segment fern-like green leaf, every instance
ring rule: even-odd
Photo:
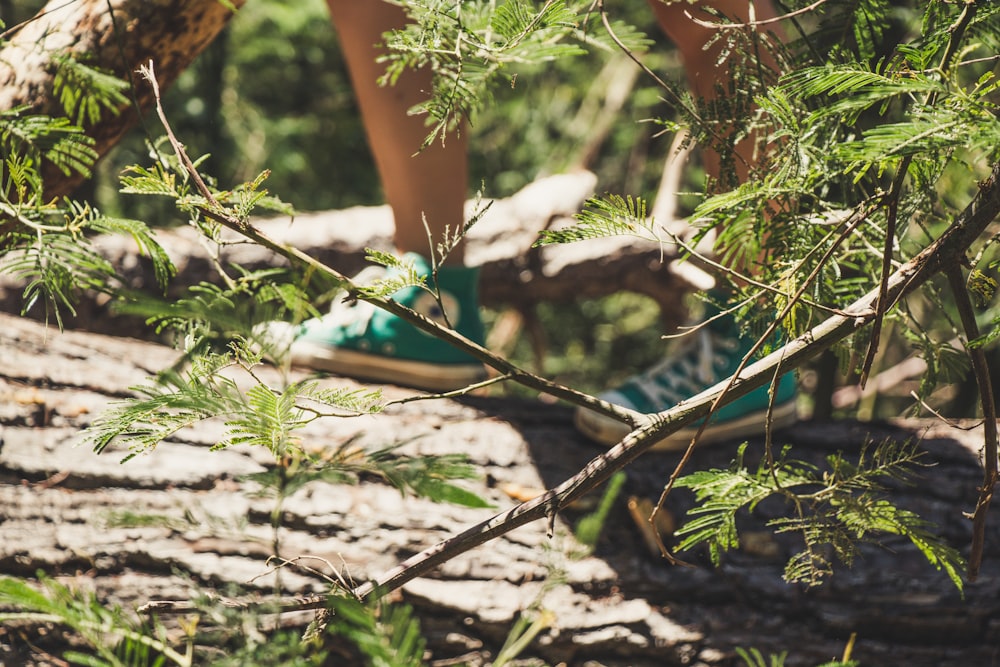
[[[169,658],[176,666],[189,664],[185,657],[159,638],[157,628],[144,628],[137,621],[126,616],[120,608],[102,605],[93,593],[67,586],[39,573],[38,588],[34,587],[24,580],[5,577],[0,579],[0,605],[14,611],[0,612],[0,623],[21,620],[54,623],[64,626],[83,640],[90,650],[86,652],[78,648],[65,653],[64,657],[76,664],[120,667],[162,665]]]
[[[587,199],[584,210],[576,216],[577,224],[564,228],[542,230],[533,245],[535,247],[556,243],[569,243],[584,240],[622,235],[635,236],[651,240],[659,240],[654,227],[654,222],[647,216],[645,199],[609,194],[604,197]]]
[[[785,567],[786,580],[816,585],[833,572],[830,552],[841,562],[849,566],[858,554],[860,543],[874,541],[875,536],[888,534],[907,537],[935,567],[944,571],[958,589],[962,589],[961,573],[962,562],[959,553],[932,533],[931,526],[914,513],[898,507],[885,497],[880,480],[889,479],[904,483],[911,481],[913,466],[920,464],[920,454],[913,443],[886,442],[877,447],[863,450],[856,465],[838,456],[828,457],[829,469],[821,472],[811,465],[787,459],[787,447],[771,468],[764,460],[753,473],[742,463],[746,445],[741,447],[731,469],[699,471],[678,479],[677,486],[694,490],[698,504],[689,512],[690,520],[675,533],[683,538],[678,548],[684,550],[703,543],[708,545],[713,563],[718,563],[722,552],[739,546],[737,512],[750,511],[766,497],[777,495],[794,501],[795,512],[769,521],[768,525],[777,532],[799,534],[803,541],[803,549],[792,556]]]
[[[390,604],[383,598],[367,605],[352,598],[336,596],[331,598],[330,607],[333,613],[327,631],[333,634],[342,636],[353,643],[367,659],[369,665],[381,667],[422,667],[425,642],[421,634],[418,622],[408,605],[398,603]]]
[[[164,371],[154,380],[132,388],[138,397],[116,402],[85,431],[85,439],[99,454],[117,439],[130,450],[125,460],[151,449],[181,429],[209,419],[223,419],[229,429],[227,436],[214,446],[218,450],[238,443],[265,447],[278,458],[300,449],[293,433],[320,416],[346,416],[377,411],[382,407],[377,393],[323,391],[317,389],[315,379],[292,384],[280,391],[264,385],[251,372],[257,358],[243,353],[237,346],[237,350],[219,354],[200,354],[191,358],[191,368],[184,372],[173,370]],[[244,392],[232,376],[232,370],[241,370],[254,383]],[[322,412],[316,406],[337,401],[337,412]]]
[[[468,458],[464,455],[414,456],[398,456],[395,446],[371,452],[369,461],[370,471],[378,474],[403,493],[410,492],[437,502],[446,502],[474,508],[486,508],[493,507],[490,503],[476,494],[460,486],[452,484],[450,480],[461,479],[471,479],[479,476],[478,470],[468,462]]]
[[[138,397],[114,403],[84,431],[84,441],[92,446],[96,453],[101,453],[116,439],[130,450],[123,462],[152,449],[181,429],[208,419],[242,413],[245,402],[239,389],[233,380],[218,373],[222,368],[232,365],[232,359],[226,355],[209,355],[195,360],[195,365],[189,372],[165,371],[153,381],[130,388]]]
[[[95,232],[110,234],[125,234],[131,237],[142,254],[150,258],[157,282],[161,289],[165,289],[169,281],[176,273],[176,269],[165,249],[157,242],[155,234],[146,224],[138,220],[101,216],[93,221],[90,226]]]
[[[739,448],[736,463],[728,470],[714,469],[694,472],[677,480],[678,488],[692,488],[699,504],[689,512],[693,518],[677,531],[676,535],[684,537],[677,549],[687,550],[701,543],[708,545],[713,563],[719,564],[722,552],[738,547],[739,543],[736,516],[741,509],[752,510],[761,501],[775,492],[779,483],[784,489],[813,482],[803,466],[789,463],[772,472],[762,464],[754,474],[747,470],[742,463],[746,447],[745,443]]]
[[[245,409],[225,424],[229,429],[225,440],[213,448],[243,444],[267,448],[277,459],[284,456],[289,449],[298,445],[291,434],[306,423],[305,414],[297,405],[295,391],[277,391],[260,383],[245,391]]]
[[[103,110],[116,116],[128,102],[125,92],[128,88],[128,83],[111,74],[86,65],[72,57],[58,54],[54,59],[57,68],[53,77],[53,88],[67,117],[76,125],[95,124],[100,121]]]
[[[28,113],[30,107],[22,106],[6,111],[0,111],[0,148],[5,155],[21,154],[31,158],[35,164],[40,163],[41,158],[45,158],[67,175],[75,172],[86,177],[90,176],[90,167],[95,163],[98,156],[94,148],[94,139],[84,134],[80,126],[72,124],[69,119]]]

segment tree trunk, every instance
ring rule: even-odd
[[[139,114],[152,106],[152,93],[136,72],[139,66],[152,60],[161,88],[168,87],[222,29],[233,14],[227,4],[241,6],[245,0],[224,3],[219,0],[84,0],[68,3],[63,0],[51,0],[37,15],[14,30],[9,42],[0,52],[0,110],[8,110],[20,105],[29,105],[32,112],[54,116],[64,116],[59,101],[53,94],[54,57],[69,56],[130,82],[132,102],[117,113],[105,111],[100,121],[85,129],[95,141],[95,150],[102,156],[136,123]],[[84,178],[77,174],[67,176],[49,164],[45,172],[47,196],[60,196],[70,193]]]

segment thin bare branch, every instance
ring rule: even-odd
[[[592,460],[579,473],[537,497],[478,524],[410,558],[374,580],[352,590],[361,599],[376,591],[389,592],[453,558],[529,522],[554,517],[560,509],[589,492],[671,433],[708,415],[713,409],[770,382],[778,373],[797,366],[876,319],[875,303],[880,300],[885,309],[926,282],[932,276],[953,265],[1000,213],[1000,162],[982,183],[976,196],[938,239],[890,275],[881,285],[846,308],[764,358],[743,368],[738,374],[704,391],[681,405],[653,415],[643,415],[613,407],[600,400],[567,389],[516,368],[477,345],[390,300],[371,298],[366,299],[477,356],[518,382],[617,417],[635,428],[619,444]],[[336,276],[340,274],[293,250],[275,243],[248,226],[215,213],[219,221],[295,261],[308,264]],[[316,596],[278,604],[283,611],[325,608],[327,596]],[[174,613],[185,604],[176,602],[153,602],[143,608],[148,611]],[[996,481],[995,473],[987,473],[987,481]],[[994,464],[997,456],[995,443],[991,451]]]
[[[907,173],[912,162],[912,155],[906,155],[901,161],[887,197],[888,206],[886,236],[883,251],[883,264],[881,273],[879,298],[875,305],[876,317],[865,359],[860,372],[860,387],[865,386],[879,346],[882,324],[887,307],[886,300],[886,285],[892,264],[892,257],[898,220],[898,207]],[[957,53],[966,29],[976,14],[976,3],[966,2],[961,13],[949,29],[949,42],[939,66],[940,71],[944,72],[948,70],[952,60]],[[932,91],[926,96],[925,105],[932,106],[938,95],[938,91]]]
[[[973,515],[973,534],[967,568],[967,575],[971,581],[976,581],[981,566],[985,541],[986,519],[996,485],[1000,478],[1000,472],[998,460],[997,424],[992,383],[985,352],[981,347],[966,345],[978,387],[984,420],[984,448],[983,453],[984,479]],[[948,280],[966,336],[970,342],[976,340],[980,334],[960,263],[954,262],[946,265],[944,272]]]
[[[375,590],[389,592],[456,556],[525,524],[547,517],[604,482],[614,473],[648,450],[665,436],[705,416],[729,384],[728,400],[733,400],[770,381],[778,369],[793,368],[873,321],[875,314],[873,304],[879,297],[879,290],[873,290],[850,305],[844,315],[835,315],[745,369],[735,381],[724,380],[679,406],[657,414],[643,417],[643,423],[607,452],[595,458],[573,477],[536,498],[495,516],[410,558],[377,579],[355,589],[354,595],[365,598]],[[895,303],[941,272],[956,255],[968,248],[1000,213],[1000,162],[993,167],[989,177],[981,183],[978,194],[940,237],[889,277],[886,293],[889,303]],[[317,598],[315,608],[323,607],[325,599]]]
[[[817,1],[805,7],[777,16],[767,19],[758,20],[752,16],[750,21],[739,23],[721,23],[708,21],[694,17],[689,10],[685,10],[685,16],[700,26],[713,29],[730,29],[751,28],[756,29],[762,26],[778,23],[806,14],[815,10],[830,0],[817,0]],[[751,11],[753,6],[751,2]]]

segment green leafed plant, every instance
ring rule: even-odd
[[[609,515],[626,481],[626,474],[620,471],[610,479],[597,507],[594,512],[583,517],[578,522],[574,532],[576,539],[591,553],[596,546]]]
[[[431,67],[434,73],[434,93],[430,100],[414,111],[427,114],[430,130],[426,141],[444,140],[446,133],[456,129],[465,121],[473,119],[477,111],[489,103],[492,91],[501,83],[513,83],[515,67],[524,68],[583,54],[587,45],[611,50],[612,44],[606,31],[598,28],[598,16],[590,11],[590,0],[547,0],[542,3],[514,0],[503,2],[454,2],[450,0],[408,0],[404,5],[412,20],[405,28],[393,32],[386,43],[389,51],[384,82],[390,85],[408,68]],[[634,49],[649,44],[645,37],[616,20],[616,33]]]
[[[35,625],[46,623],[61,625],[71,630],[85,642],[88,650],[72,649],[65,651],[64,658],[74,664],[95,667],[157,666],[171,664],[187,667],[193,664],[189,646],[179,651],[168,640],[162,627],[147,627],[127,615],[119,608],[102,605],[94,594],[60,583],[39,573],[37,587],[15,578],[0,578],[0,608],[14,609],[14,611],[0,611],[0,623],[9,624],[22,623]]]
[[[341,636],[351,642],[365,658],[365,663],[374,667],[422,667],[426,642],[420,632],[419,623],[412,613],[412,608],[404,604],[389,604],[381,598],[367,604],[348,597],[333,596],[330,601],[331,616],[327,630],[331,634]]]
[[[993,3],[917,3],[892,14],[884,1],[810,3],[811,17],[789,22],[786,40],[744,29],[720,16],[715,42],[747,63],[734,69],[732,85],[707,104],[664,88],[680,120],[663,119],[663,128],[687,127],[693,141],[719,154],[723,169],[706,186],[693,216],[704,234],[717,229],[719,260],[700,259],[735,290],[736,314],[748,331],[781,328],[789,339],[879,288],[881,297],[849,315],[860,325],[875,315],[871,335],[855,330],[840,350],[843,359],[870,347],[859,373],[868,376],[884,323],[907,325],[906,339],[935,356],[927,361],[933,373],[959,370],[950,341],[961,332],[985,345],[994,335],[975,336],[961,307],[966,282],[950,301],[933,282],[924,302],[888,311],[887,282],[892,270],[918,257],[966,216],[966,203],[990,189],[976,182],[1000,156],[995,57],[1000,6]],[[306,275],[348,288],[350,295],[393,310],[387,296],[400,286],[422,283],[400,259],[384,253],[372,257],[401,276],[366,289],[297,250],[276,244],[253,227],[251,216],[257,210],[290,211],[263,188],[267,171],[227,191],[200,174],[203,159],[190,160],[163,117],[171,151],[153,143],[153,165],[132,167],[122,178],[123,193],[169,197],[211,247],[221,247],[223,227],[282,254],[303,272],[286,286],[273,285],[276,274],[234,269],[215,259],[224,286],[199,285],[175,305],[134,306],[156,325],[178,328],[189,355],[96,420],[87,435],[98,453],[118,440],[132,458],[191,425],[218,419],[226,428],[217,448],[240,444],[266,448],[276,460],[273,468],[253,478],[274,499],[275,553],[282,500],[306,484],[378,478],[405,492],[476,507],[486,503],[454,483],[473,472],[462,457],[405,457],[393,446],[361,451],[348,444],[317,454],[302,447],[302,430],[317,419],[376,413],[385,404],[377,392],[329,389],[312,379],[271,386],[259,378],[260,353],[252,347],[254,316],[284,309],[299,319],[309,312]],[[739,457],[730,469],[692,472],[677,483],[694,491],[698,504],[681,534],[681,549],[706,544],[714,562],[739,543],[738,515],[772,498],[784,501],[788,514],[770,522],[776,531],[798,535],[804,547],[785,567],[788,580],[817,584],[832,571],[831,554],[849,565],[863,544],[886,534],[905,537],[961,589],[960,557],[916,515],[889,502],[882,481],[905,481],[920,458],[914,447],[885,445],[866,451],[855,464],[835,455],[822,470],[783,454],[752,469]],[[61,63],[59,86],[66,117],[31,116],[24,107],[0,113],[0,142],[4,155],[0,200],[2,269],[26,279],[25,305],[44,302],[59,316],[79,288],[116,290],[113,269],[89,244],[92,233],[128,233],[152,259],[161,282],[173,269],[143,223],[107,219],[84,205],[46,200],[40,175],[43,160],[64,171],[88,173],[97,155],[79,123],[121,102],[121,86],[78,62]],[[433,98],[414,111],[428,115],[428,143],[474,119],[499,82],[516,86],[516,71],[579,55],[585,46],[626,49],[631,56],[648,41],[609,17],[602,2],[407,0],[412,24],[387,36],[386,83],[391,84],[405,68],[430,67],[434,74]],[[122,664],[142,658],[190,660],[95,604],[43,579],[44,595],[14,580],[2,580],[0,593],[25,619],[65,623],[93,643],[100,658],[77,656],[81,664]],[[373,664],[421,664],[424,645],[409,609],[333,597],[334,623]],[[655,419],[629,414],[490,358],[511,377],[629,421],[636,436],[536,502],[526,503],[478,534],[496,535],[517,521],[554,517],[562,501],[623,464],[623,455],[651,442]],[[642,196],[611,194],[592,200],[574,228],[543,234],[540,243],[573,241],[623,233],[677,243],[649,217]],[[972,290],[986,302],[997,261],[995,235],[945,257],[948,271],[973,263],[979,272]],[[986,449],[987,490],[995,483],[996,438]],[[753,164],[735,148],[740,140],[756,145]],[[944,314],[930,322],[920,322],[918,304]],[[746,663],[764,667],[762,653],[743,652]],[[694,257],[694,244],[681,244],[682,253]]]
[[[911,482],[914,466],[920,465],[921,452],[912,444],[899,445],[888,442],[865,450],[855,465],[839,455],[828,456],[828,469],[821,470],[809,464],[787,458],[787,449],[773,462],[763,459],[754,471],[744,463],[745,444],[730,469],[711,469],[691,473],[677,480],[677,486],[694,491],[697,504],[689,513],[690,520],[677,531],[680,551],[703,544],[707,546],[713,563],[719,564],[723,552],[739,547],[738,515],[743,511],[751,512],[765,499],[778,498],[784,501],[788,514],[767,522],[776,532],[799,534],[804,547],[790,559],[785,568],[786,581],[818,585],[833,571],[829,553],[847,565],[852,563],[863,543],[878,543],[879,536],[894,535],[906,538],[939,570],[943,570],[961,591],[963,559],[958,552],[933,533],[930,526],[912,511],[902,509],[888,500],[884,481]]]
[[[43,170],[50,164],[65,174],[76,173],[88,176],[97,156],[93,139],[85,134],[82,124],[103,108],[117,110],[123,100],[121,92],[124,83],[75,61],[63,58],[58,63],[55,85],[65,116],[55,117],[33,113],[28,105],[0,111],[0,256],[0,272],[13,275],[24,285],[23,312],[39,305],[62,326],[64,313],[74,313],[74,303],[79,290],[90,290],[112,293],[120,286],[115,270],[94,245],[92,239],[97,234],[119,234],[131,237],[141,252],[151,258],[155,274],[162,288],[175,271],[173,265],[147,225],[139,221],[105,216],[90,205],[67,199],[51,200],[44,195]]]

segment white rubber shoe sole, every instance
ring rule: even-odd
[[[486,371],[482,364],[439,364],[394,358],[317,344],[301,340],[293,343],[290,349],[290,360],[294,365],[362,380],[406,386],[426,391],[441,392],[457,390],[487,379]]]

